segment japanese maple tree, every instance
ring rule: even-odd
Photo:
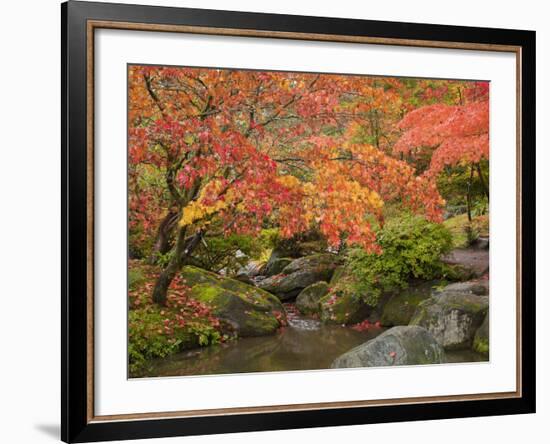
[[[140,225],[146,236],[156,237],[155,248],[169,257],[155,284],[152,297],[156,303],[165,304],[168,287],[181,267],[187,263],[209,230],[221,228],[220,236],[235,233],[258,233],[266,220],[277,227],[284,238],[316,227],[326,238],[331,246],[339,246],[342,242],[358,245],[369,251],[379,251],[371,224],[382,219],[384,202],[400,200],[411,209],[435,220],[440,219],[442,200],[430,175],[417,176],[413,167],[388,155],[376,144],[352,142],[366,111],[363,100],[349,100],[364,91],[358,78],[350,76],[235,70],[132,66],[129,70],[129,142],[131,227]],[[376,110],[383,106],[384,88],[371,92],[376,95]]]
[[[485,184],[485,179],[482,175],[479,165],[480,161],[489,159],[489,86],[487,82],[476,82],[467,88],[463,92],[458,98],[459,103],[453,105],[442,103],[438,103],[421,107],[410,112],[399,122],[398,126],[404,132],[394,147],[394,153],[400,153],[418,155],[424,150],[434,150],[431,154],[431,162],[426,174],[431,175],[437,175],[447,166],[454,166],[460,164],[469,164],[478,169],[481,181]]]

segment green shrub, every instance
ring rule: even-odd
[[[276,247],[279,238],[279,232],[277,228],[267,228],[261,230],[258,240],[261,246],[262,250],[270,250]]]
[[[392,219],[381,229],[377,233],[378,242],[383,250],[381,254],[367,253],[361,249],[351,249],[348,256],[347,271],[348,279],[342,279],[342,285],[351,285],[354,293],[360,295],[369,305],[374,306],[382,293],[401,288],[406,288],[410,279],[421,279],[428,280],[444,277],[448,271],[448,266],[441,261],[441,256],[449,252],[452,247],[452,237],[449,231],[443,225],[428,222],[423,217],[406,215],[405,217]]]

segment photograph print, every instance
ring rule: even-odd
[[[128,377],[133,378],[422,365],[443,365],[489,361],[489,81],[463,80],[130,64],[128,68]]]

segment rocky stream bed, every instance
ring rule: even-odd
[[[455,264],[466,264],[469,269],[471,280],[444,285],[438,281],[414,283],[408,289],[386,295],[377,307],[370,307],[354,296],[344,294],[337,298],[330,297],[329,288],[343,276],[337,257],[329,253],[314,254],[298,258],[278,258],[268,264],[267,273],[261,276],[253,268],[231,280],[195,267],[185,267],[181,274],[191,287],[193,297],[210,306],[217,317],[239,339],[207,347],[188,349],[164,358],[151,361],[139,376],[145,377],[325,369],[331,368],[431,364],[487,361],[489,357],[488,322],[488,252],[483,250],[462,250],[453,252],[448,259]]]

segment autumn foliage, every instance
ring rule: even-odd
[[[154,302],[165,305],[167,290],[180,267],[187,263],[206,234],[225,236],[235,233],[257,235],[263,227],[275,227],[284,239],[312,229],[319,231],[334,249],[353,244],[373,253],[381,251],[372,226],[383,224],[386,206],[392,204],[424,216],[431,221],[440,221],[444,202],[437,188],[436,177],[447,164],[478,163],[489,155],[488,116],[488,88],[486,83],[440,81],[413,81],[402,79],[321,74],[143,66],[129,66],[129,229],[137,242],[149,242],[156,258],[165,257],[164,268],[152,290]],[[414,158],[426,149],[432,154],[428,171],[419,174]]]
[[[418,148],[435,148],[431,160],[429,174],[438,174],[447,165],[453,166],[460,163],[477,164],[483,159],[488,160],[489,156],[489,117],[488,84],[478,82],[465,91],[466,97],[463,103],[457,105],[441,104],[428,105],[417,109],[407,114],[404,119],[399,122],[398,127],[405,131],[394,147],[394,152],[409,154]]]

